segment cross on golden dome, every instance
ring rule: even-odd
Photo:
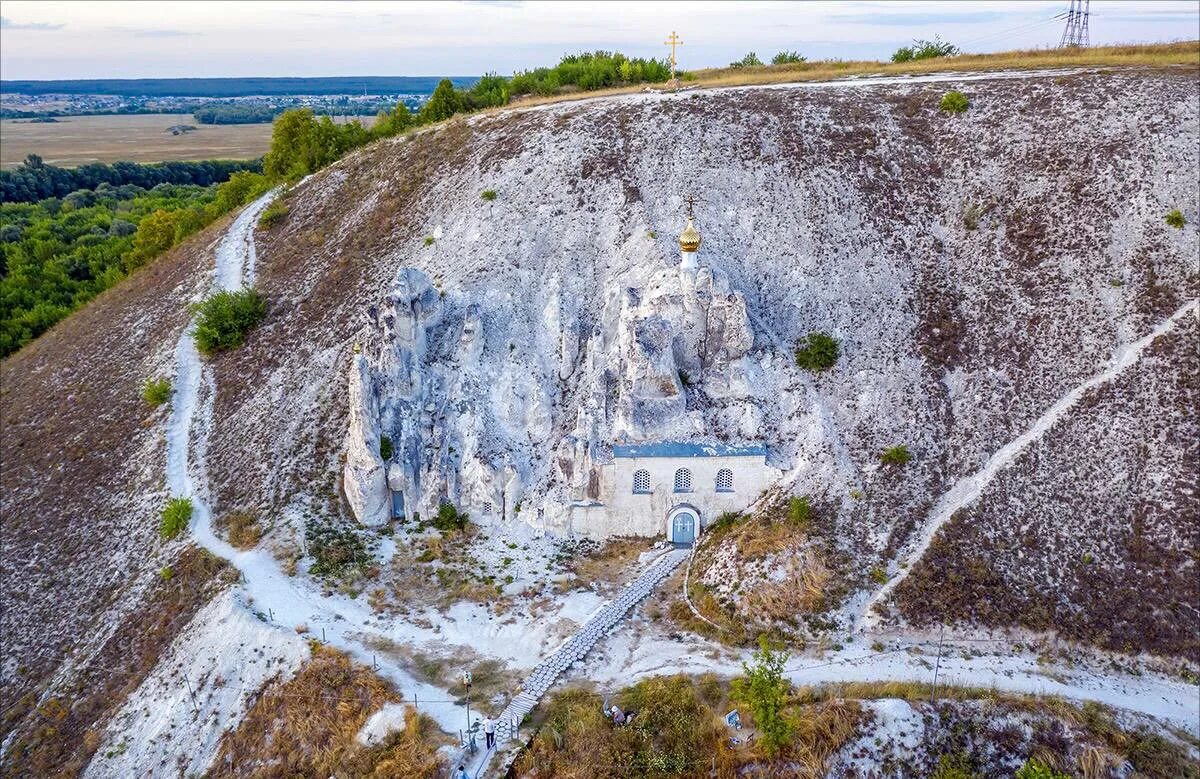
[[[694,207],[697,201],[694,195],[689,194],[683,199],[686,205],[687,223],[679,238],[679,244],[682,251],[692,253],[698,251],[702,241],[700,234],[694,225]]]

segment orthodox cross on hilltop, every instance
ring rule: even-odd
[[[671,80],[676,80],[676,67],[677,63],[676,56],[676,47],[683,44],[682,40],[678,38],[676,32],[672,31],[668,39],[664,44],[671,46],[670,64],[671,68]]]

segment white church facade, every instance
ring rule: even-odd
[[[662,537],[676,544],[692,544],[704,529],[724,513],[744,510],[781,476],[781,471],[766,464],[766,448],[760,445],[739,446],[678,442],[651,442],[613,445],[613,462],[598,467],[599,481],[596,499],[572,504],[571,532],[596,540],[619,535]]]

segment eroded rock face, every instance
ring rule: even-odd
[[[753,335],[743,296],[732,289],[724,275],[705,268],[667,267],[646,274],[638,285],[610,288],[598,323],[582,338],[578,301],[563,294],[558,278],[550,279],[540,321],[525,323],[530,343],[515,344],[522,323],[511,322],[489,340],[488,320],[504,316],[482,300],[444,299],[420,271],[403,269],[382,305],[368,311],[361,354],[351,362],[350,423],[346,438],[345,493],[355,515],[367,525],[385,522],[392,509],[391,493],[401,493],[404,513],[430,514],[446,499],[481,521],[525,519],[542,528],[567,529],[566,503],[597,498],[599,465],[609,460],[612,441],[756,437],[761,416],[751,383]],[[573,426],[565,430],[555,413],[569,393],[579,398]],[[392,442],[390,462],[384,463],[378,451],[384,437]],[[522,500],[531,509],[519,517]],[[722,408],[707,407],[716,398]]]

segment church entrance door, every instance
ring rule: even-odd
[[[694,513],[686,508],[673,513],[671,523],[671,536],[670,540],[674,543],[684,545],[690,545],[695,541],[696,525],[697,521]]]

